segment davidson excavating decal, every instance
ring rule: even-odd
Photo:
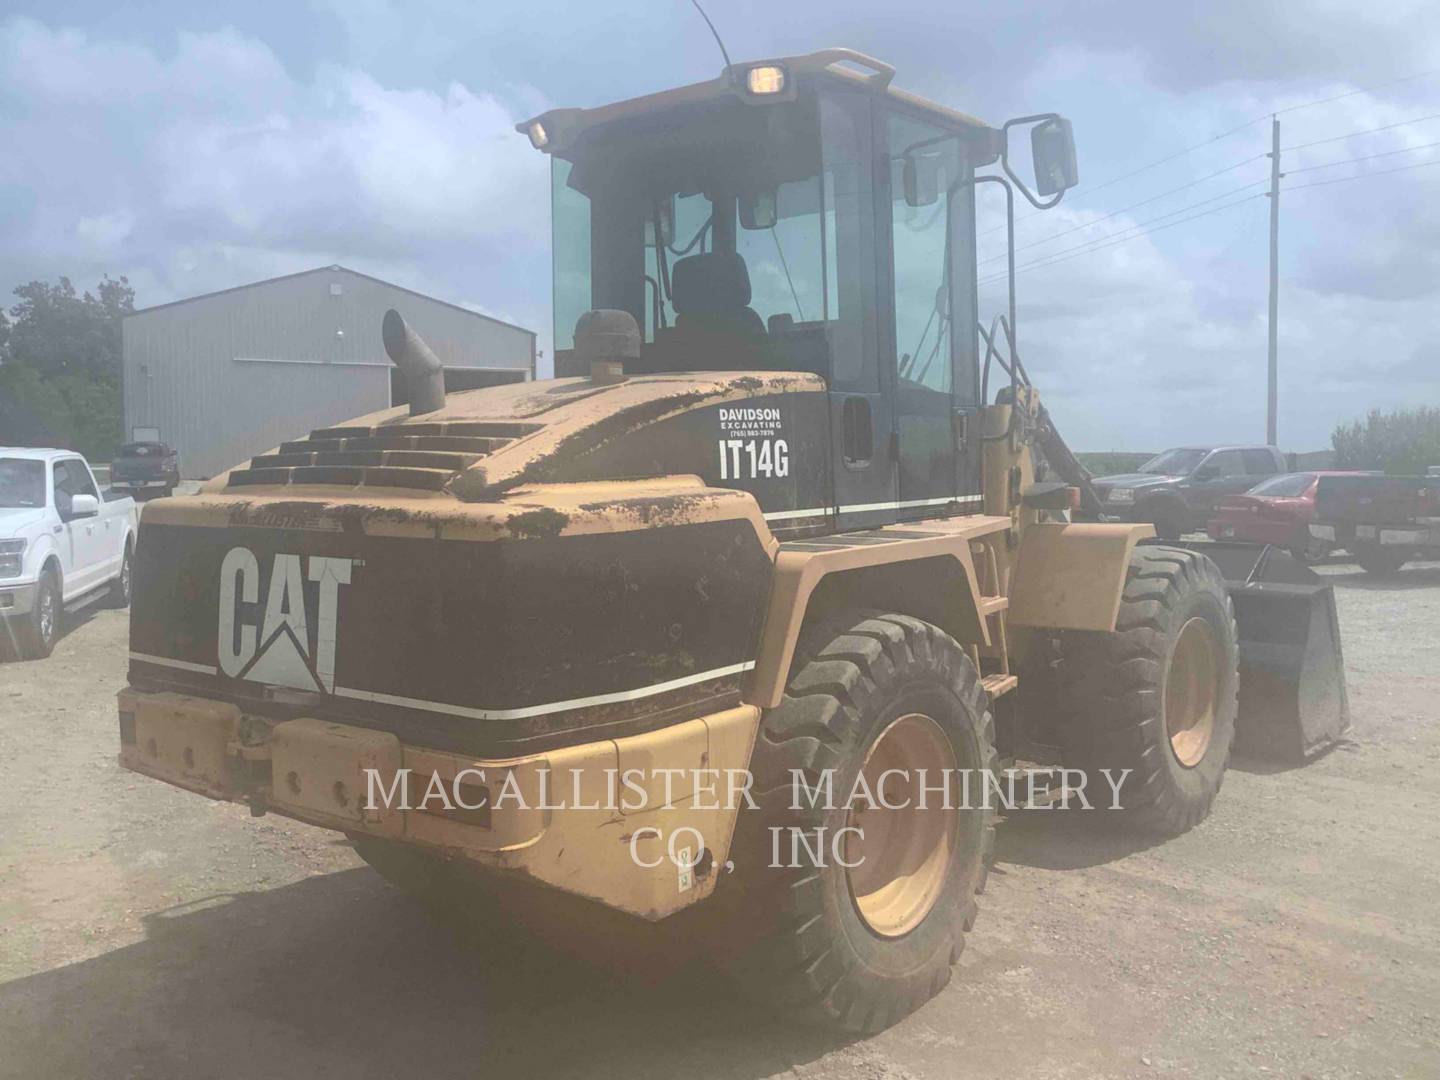
[[[220,670],[230,677],[324,693],[334,693],[339,589],[351,582],[352,568],[363,563],[347,558],[275,554],[270,571],[268,592],[263,612],[257,610],[261,577],[260,562],[250,549],[236,546],[227,553],[221,565],[218,613],[218,656]],[[315,646],[311,652],[305,580],[319,584],[315,616]]]
[[[787,440],[776,437],[784,430],[781,410],[776,407],[723,407],[718,410],[722,436],[718,441],[720,460],[720,479],[727,480],[786,477],[789,473],[789,450]]]

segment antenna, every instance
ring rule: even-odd
[[[724,59],[727,71],[733,66],[724,44],[713,23],[705,12],[698,0],[691,0],[693,5],[703,18],[715,39]]]

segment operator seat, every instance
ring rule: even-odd
[[[672,302],[677,314],[675,325],[680,337],[688,343],[723,345],[748,344],[762,341],[766,338],[765,323],[749,305],[752,293],[748,270],[742,255],[729,252],[707,252],[677,260],[671,272]]]

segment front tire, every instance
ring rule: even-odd
[[[1095,806],[1112,806],[1112,791],[1101,769],[1119,782],[1119,807],[1139,827],[1171,835],[1187,831],[1208,815],[1227,768],[1235,727],[1238,679],[1238,645],[1232,605],[1216,564],[1197,552],[1161,546],[1141,546],[1133,551],[1114,633],[1078,632],[1064,634],[1060,671],[1072,713],[1061,732],[1066,763],[1087,770],[1086,792]]]
[[[758,808],[742,814],[732,852],[736,879],[726,931],[736,949],[728,967],[752,995],[807,1020],[861,1034],[883,1030],[926,1002],[947,984],[977,912],[975,896],[984,886],[994,842],[994,814],[983,797],[985,776],[995,768],[994,724],[974,665],[956,641],[933,625],[898,614],[848,612],[811,630],[782,702],[763,719],[752,762]],[[894,770],[875,795],[904,810],[848,802],[862,775],[870,790],[886,770]],[[815,785],[830,776],[834,798],[793,799],[795,771]],[[944,770],[967,770],[972,798],[964,798],[956,772],[948,795],[936,789]],[[835,847],[837,831],[859,829],[846,835],[843,847]],[[921,809],[921,783],[931,787]]]
[[[59,636],[63,617],[63,603],[57,574],[48,568],[40,578],[31,611],[27,617],[21,621],[17,629],[17,642],[20,658],[29,660],[44,659],[49,657]]]
[[[1185,531],[1186,522],[1183,508],[1162,503],[1152,510],[1149,517],[1159,537],[1168,540],[1178,540]]]

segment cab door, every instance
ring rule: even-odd
[[[83,462],[78,459],[62,459],[53,465],[54,501],[60,520],[64,542],[60,545],[63,552],[69,555],[70,566],[64,568],[63,591],[67,599],[84,592],[104,578],[107,545],[103,525],[98,515],[76,517],[72,509],[72,502],[75,495],[93,495],[98,500],[98,493]]]
[[[901,519],[934,516],[959,497],[979,494],[979,459],[972,446],[978,401],[975,314],[973,170],[964,138],[897,110],[886,110],[884,119],[887,207],[880,220],[888,233],[890,318],[883,353],[893,401],[893,443],[897,460],[897,512]]]
[[[1188,487],[1185,496],[1192,528],[1202,528],[1214,513],[1220,501],[1228,495],[1242,493],[1258,482],[1258,478],[1250,476],[1247,472],[1241,450],[1236,449],[1214,451],[1195,469],[1182,487]]]
[[[825,244],[825,282],[824,315],[830,367],[831,499],[837,529],[853,529],[884,524],[895,520],[898,491],[898,472],[893,439],[893,406],[881,345],[885,305],[878,302],[885,261],[876,217],[884,199],[877,178],[872,97],[865,92],[827,92],[820,100],[823,155],[822,198]]]

